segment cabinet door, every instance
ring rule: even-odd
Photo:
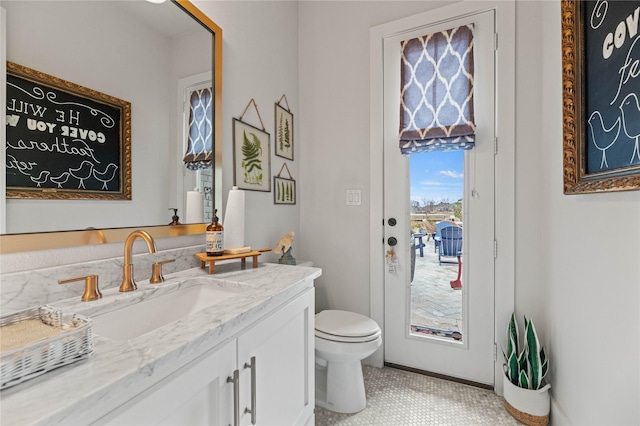
[[[101,419],[98,423],[114,425],[228,425],[233,424],[233,385],[227,382],[227,377],[231,375],[236,367],[236,341],[232,340],[223,346],[205,354],[166,377],[126,404]]]
[[[252,415],[257,425],[305,425],[312,419],[315,402],[314,391],[314,288],[311,289],[260,321],[238,337],[238,367],[240,371],[240,396],[241,424],[246,425],[252,424]],[[245,408],[252,410],[252,403],[255,413],[245,413]],[[248,367],[254,357],[255,369]],[[256,375],[252,389],[252,373]],[[252,401],[252,391],[256,392]]]

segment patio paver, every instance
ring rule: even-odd
[[[423,251],[425,257],[420,257],[418,248],[416,252],[416,262],[414,278],[411,287],[411,303],[412,309],[411,324],[446,331],[462,331],[462,289],[455,290],[451,288],[450,281],[455,280],[458,272],[458,264],[438,264],[438,254],[434,252],[433,241],[427,241]],[[455,261],[455,258],[446,258],[446,260]]]

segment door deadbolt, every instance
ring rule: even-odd
[[[397,224],[397,220],[394,218],[389,218],[388,221],[388,225],[391,226],[395,226]]]
[[[397,239],[394,237],[389,237],[387,241],[389,246],[395,246],[397,243]]]

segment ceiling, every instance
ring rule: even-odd
[[[140,0],[132,1],[117,1],[127,12],[130,15],[134,17],[148,27],[165,36],[170,39],[177,38],[197,28],[197,24],[191,16],[182,10],[174,3],[170,1],[166,1],[161,4],[155,4],[148,1]]]

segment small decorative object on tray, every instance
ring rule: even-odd
[[[92,323],[91,319],[77,314],[65,314],[47,305],[44,305],[5,315],[0,317],[0,356],[1,382],[0,389],[7,388],[56,368],[90,356],[93,352],[92,335],[91,331]]]

